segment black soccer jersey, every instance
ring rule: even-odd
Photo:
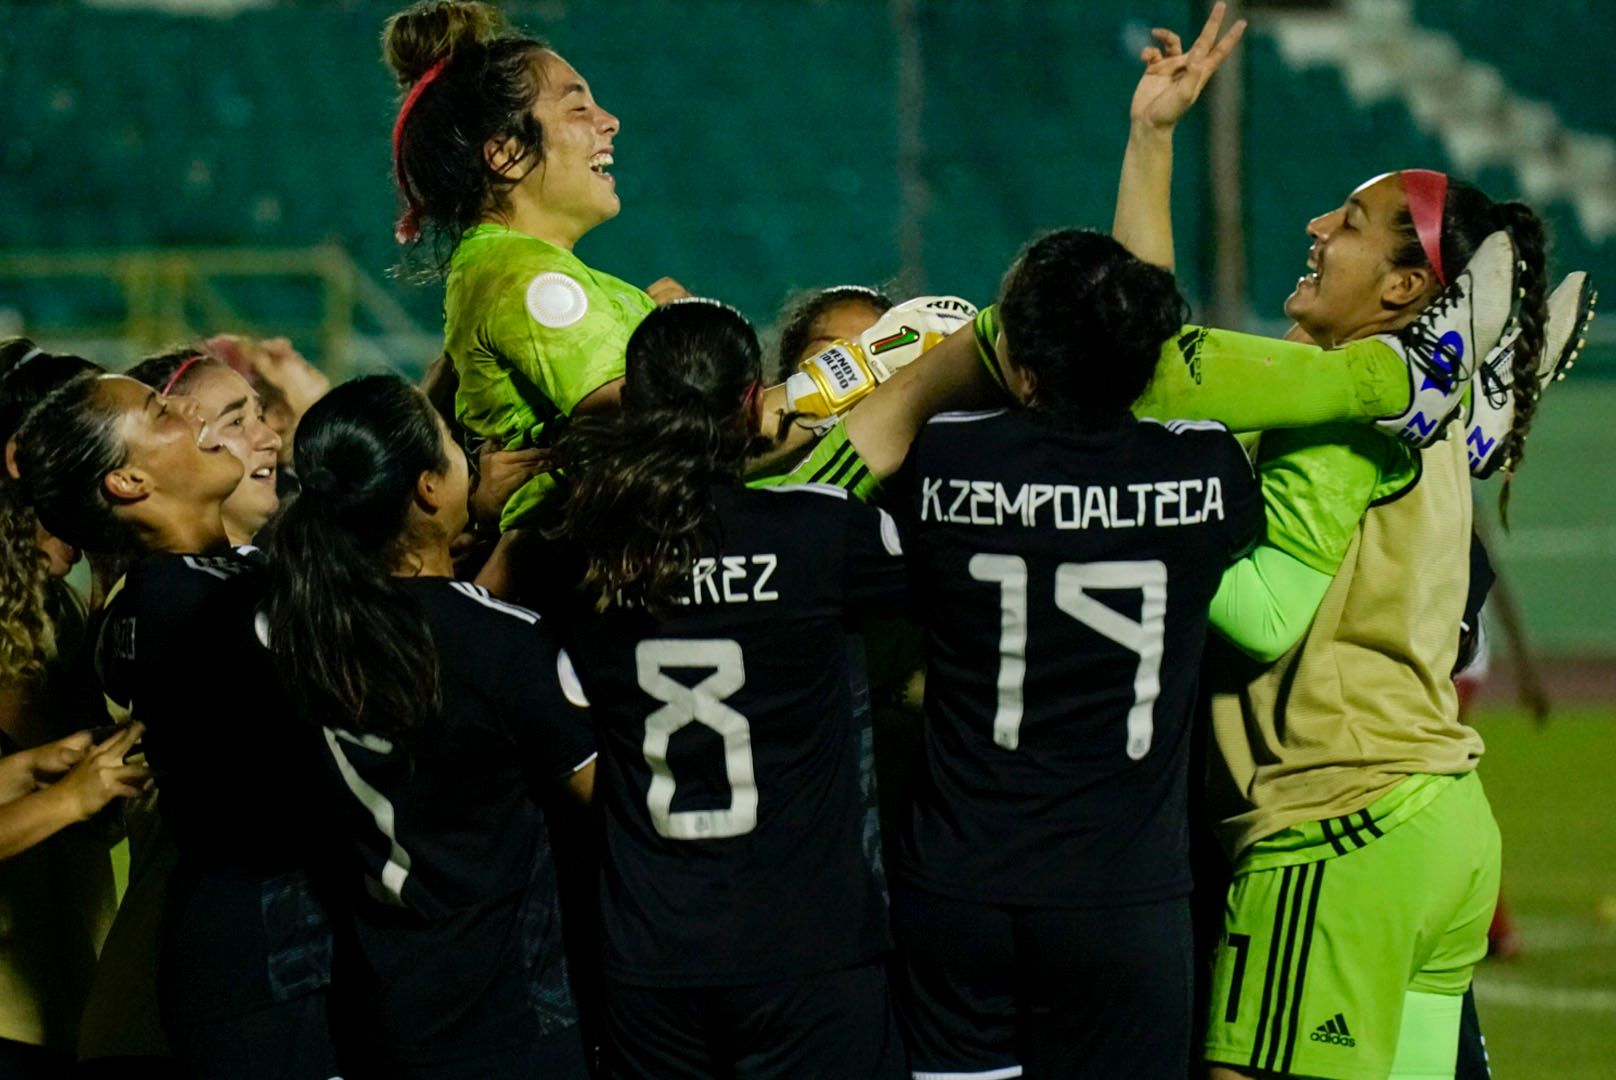
[[[602,896],[608,975],[641,986],[726,986],[793,978],[868,961],[889,947],[884,905],[862,851],[865,813],[859,785],[858,732],[850,702],[847,635],[851,615],[901,605],[906,589],[897,531],[888,515],[852,501],[839,489],[804,486],[751,491],[736,485],[711,490],[715,511],[703,553],[692,565],[686,601],[663,619],[618,607],[601,614],[580,599],[566,616],[566,647],[590,703],[602,750],[596,788],[608,825]]]
[[[96,641],[95,667],[107,699],[147,726],[142,745],[158,783],[160,813],[179,846],[180,861],[168,886],[159,972],[165,1018],[203,1020],[243,1014],[322,989],[328,979],[330,940],[325,916],[310,890],[308,870],[316,829],[315,808],[292,779],[312,767],[312,742],[300,741],[267,655],[257,646],[252,623],[261,584],[262,556],[251,548],[215,555],[152,555],[137,561],[111,593]]]
[[[397,585],[423,608],[439,654],[442,710],[436,721],[404,741],[328,727],[321,729],[326,800],[348,847],[334,983],[338,1038],[344,1046],[370,1041],[376,1061],[418,1064],[460,1061],[572,1026],[577,1016],[566,979],[554,871],[538,800],[595,756],[586,714],[563,695],[557,645],[534,612],[493,599],[480,587],[439,577],[398,580]]]
[[[902,475],[899,504],[928,652],[924,762],[892,872],[907,884],[978,902],[1062,906],[1145,903],[1188,893],[1186,809],[1188,735],[1209,604],[1224,569],[1255,542],[1263,525],[1260,491],[1239,444],[1217,425],[1139,423],[1084,435],[1061,431],[1023,410],[938,416],[925,428]]]

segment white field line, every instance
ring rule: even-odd
[[[1603,558],[1616,557],[1616,526],[1602,525],[1522,527],[1499,541],[1499,552],[1509,559],[1541,561],[1587,558]]]
[[[1474,983],[1476,999],[1483,1005],[1504,1005],[1544,1011],[1573,1012],[1616,1013],[1616,990],[1559,987],[1509,980],[1499,980],[1487,973],[1479,973]]]
[[[1474,982],[1475,995],[1480,1003],[1543,1011],[1595,1013],[1616,1013],[1616,988],[1554,986],[1511,977],[1506,966],[1495,963],[1485,964],[1477,970]],[[1525,916],[1516,918],[1516,929],[1525,955],[1529,957],[1541,954],[1616,948],[1616,926],[1602,925],[1581,919],[1559,917]]]
[[[1516,918],[1516,930],[1524,951],[1529,955],[1548,952],[1580,951],[1591,948],[1616,948],[1616,925],[1590,925],[1587,921],[1565,918],[1524,916]]]

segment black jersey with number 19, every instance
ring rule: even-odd
[[[1263,523],[1260,492],[1239,444],[1221,426],[1138,422],[1084,434],[1059,429],[1026,410],[937,416],[923,433],[901,477],[899,505],[928,651],[924,760],[910,816],[896,846],[893,876],[906,884],[975,902],[1076,907],[1147,903],[1189,893],[1185,806],[1188,734],[1210,601],[1227,566],[1257,540]]]
[[[688,597],[664,619],[616,606],[601,614],[581,602],[563,618],[566,647],[591,706],[601,750],[596,791],[607,815],[603,902],[607,974],[623,983],[648,987],[723,987],[802,977],[870,961],[889,946],[885,910],[863,850],[864,808],[859,786],[858,741],[849,694],[847,633],[852,615],[895,605],[907,590],[896,529],[888,515],[851,501],[841,489],[801,486],[755,491],[722,485],[711,490],[714,509],[707,541],[691,570]]]

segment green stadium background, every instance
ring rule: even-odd
[[[579,246],[585,260],[641,283],[669,273],[697,292],[729,300],[766,327],[790,291],[844,280],[989,298],[1014,250],[1039,228],[1109,224],[1137,52],[1151,24],[1191,28],[1206,5],[1185,0],[601,0],[506,3],[516,22],[554,42],[623,122],[615,169],[625,210]],[[288,335],[337,373],[386,363],[415,372],[432,358],[441,290],[397,275],[387,137],[398,97],[379,60],[378,33],[389,3],[284,3],[216,18],[54,3],[0,5],[0,315],[7,329],[96,351],[119,339],[128,353],[193,332],[236,328]],[[1394,102],[1358,107],[1334,70],[1289,68],[1259,15],[1241,63],[1247,314],[1233,321],[1269,329],[1305,258],[1304,223],[1369,175],[1399,166],[1449,166],[1441,145]],[[1554,390],[1515,490],[1514,534],[1494,533],[1496,553],[1517,586],[1535,644],[1553,657],[1616,655],[1616,525],[1610,524],[1616,450],[1616,350],[1596,344],[1569,383]],[[1530,58],[1549,54],[1499,47],[1515,33],[1548,50],[1570,30],[1589,40],[1616,40],[1616,4],[1580,0],[1521,27],[1502,2],[1416,3],[1416,16],[1454,31],[1466,48],[1498,61],[1512,85],[1547,98],[1585,130],[1616,132],[1616,97]],[[1214,253],[1205,107],[1180,131],[1174,199],[1183,285],[1204,318],[1209,309]],[[1590,244],[1566,205],[1549,203],[1563,270],[1583,265],[1616,290],[1616,243]],[[251,273],[192,273],[221,247]],[[1475,177],[1496,194],[1514,194],[1514,175],[1499,168]],[[183,248],[203,263],[142,254]]]

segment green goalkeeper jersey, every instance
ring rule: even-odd
[[[457,372],[456,416],[471,434],[508,450],[545,444],[553,438],[555,422],[566,417],[593,391],[624,376],[627,339],[655,304],[642,289],[588,267],[572,253],[540,239],[500,225],[485,223],[468,230],[452,256],[445,297],[445,350]],[[540,504],[555,483],[549,474],[540,474],[514,493],[503,510],[501,528],[511,528]]]

